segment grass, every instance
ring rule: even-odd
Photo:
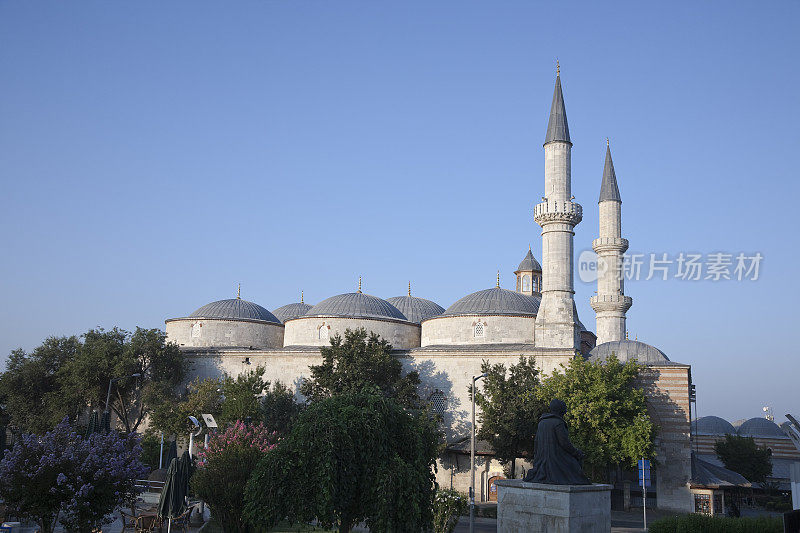
[[[649,533],[783,533],[783,520],[779,517],[756,517],[734,518],[710,516],[695,514],[686,515],[660,519],[652,523],[649,528]]]

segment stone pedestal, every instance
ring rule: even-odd
[[[611,529],[611,485],[602,484],[584,485],[556,485],[529,483],[516,480],[497,480],[498,494],[497,525],[497,533],[532,533],[536,532],[559,533],[608,533]]]

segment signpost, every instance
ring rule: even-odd
[[[639,484],[642,489],[643,509],[643,513],[644,529],[647,529],[646,507],[647,489],[651,484],[650,464],[649,460],[643,459],[638,460],[638,466]]]

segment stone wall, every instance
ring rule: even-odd
[[[488,316],[475,316],[466,316],[437,317],[426,320],[422,323],[421,346],[450,345],[468,345],[514,343],[534,344],[535,317],[505,316],[492,315]],[[475,327],[479,322],[483,325],[483,337],[475,337]]]
[[[186,348],[237,347],[262,349],[269,348],[279,348],[283,346],[284,326],[267,322],[254,320],[235,320],[192,318],[180,318],[166,321],[166,328],[167,340],[176,343],[180,346]]]
[[[690,367],[686,365],[676,364],[650,365],[641,373],[638,385],[646,392],[650,417],[660,427],[656,442],[656,458],[658,465],[654,468],[656,475],[657,502],[659,508],[691,512],[694,506],[689,486],[691,474],[690,413],[689,402],[689,386],[691,382]]]
[[[367,319],[362,318],[322,317],[303,317],[286,321],[285,328],[284,346],[329,346],[329,339],[338,333],[343,336],[346,329],[364,328],[369,332],[374,332],[390,343],[396,349],[408,349],[420,346],[420,326],[414,323],[396,320]]]

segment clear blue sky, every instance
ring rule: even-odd
[[[447,306],[469,292],[493,286],[499,268],[503,286],[513,289],[513,271],[530,244],[541,259],[541,239],[531,211],[543,192],[543,140],[559,57],[573,146],[573,191],[586,213],[576,232],[576,253],[589,247],[597,232],[597,205],[606,136],[610,136],[623,202],[623,230],[634,252],[762,252],[761,278],[755,282],[630,281],[629,331],[679,361],[692,364],[700,415],[716,414],[732,420],[760,415],[763,404],[799,415],[797,322],[798,288],[798,149],[800,145],[800,3],[668,2],[374,2],[12,2],[0,0],[0,223],[2,227],[0,355],[20,346],[30,350],[47,336],[80,333],[92,327],[162,327],[165,318],[185,315],[207,302],[233,296],[240,281],[243,297],[271,309],[298,299],[302,288],[309,303],[355,289],[362,274],[365,292],[385,297],[404,294],[410,279],[415,294]],[[594,328],[588,299],[596,287],[578,281],[576,299],[583,322]]]

